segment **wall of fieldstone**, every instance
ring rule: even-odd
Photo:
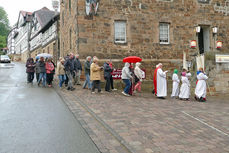
[[[173,1],[164,0],[100,0],[97,15],[95,16],[86,16],[85,7],[85,0],[65,0],[61,3],[60,20],[60,51],[61,56],[65,56],[71,52],[80,54],[80,58],[85,59],[87,55],[99,57],[102,60],[111,59],[115,60],[117,67],[123,66],[121,58],[132,55],[143,57],[143,62],[142,66],[146,68],[147,80],[152,80],[152,72],[156,64],[161,62],[165,65],[164,69],[169,69],[172,74],[174,68],[181,69],[182,65],[183,50],[188,54],[187,60],[192,60],[199,51],[196,49],[190,49],[189,44],[190,40],[197,40],[196,32],[194,30],[197,25],[209,27],[210,52],[215,50],[214,40],[211,29],[216,26],[219,28],[216,40],[223,41],[223,47],[220,51],[221,54],[229,52],[229,24],[229,15],[226,10],[228,6],[225,0],[211,0],[206,3],[200,3],[203,1],[197,0],[171,0]],[[116,44],[114,41],[114,21],[126,21],[127,29],[127,43],[123,44]],[[169,32],[170,40],[170,44],[159,44],[159,23],[169,23],[170,27]],[[68,4],[71,1],[71,5]]]

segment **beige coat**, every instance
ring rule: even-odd
[[[64,65],[60,62],[58,62],[56,72],[57,75],[64,75],[65,74]]]
[[[90,67],[90,79],[91,81],[96,80],[101,80],[101,74],[100,73],[101,69],[97,64],[93,63],[92,63]]]

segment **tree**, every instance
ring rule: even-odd
[[[9,32],[10,26],[9,28],[9,23],[8,16],[6,12],[3,7],[0,7],[0,35],[5,36],[7,36]]]

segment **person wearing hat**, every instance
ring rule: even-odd
[[[155,71],[154,79],[155,89],[155,94],[158,98],[165,99],[165,98],[167,95],[167,86],[166,73],[169,71],[163,71],[162,68],[163,65],[160,62],[157,66],[156,70]]]
[[[64,58],[60,58],[59,63],[58,61],[56,73],[59,79],[59,86],[61,89],[64,82],[66,79],[65,71],[64,62],[65,62]]]
[[[192,76],[191,75],[191,73],[186,73],[186,71],[182,70],[184,71],[180,74],[182,75],[181,78],[182,84],[180,89],[180,93],[179,96],[180,100],[190,100],[190,83],[188,77]]]
[[[178,71],[179,70],[175,69],[172,77],[173,83],[173,87],[171,97],[174,98],[178,97],[179,95],[179,85],[180,81],[178,75],[177,76],[178,72]]]

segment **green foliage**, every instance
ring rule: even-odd
[[[9,29],[9,23],[8,16],[3,7],[0,7],[0,35],[4,36],[8,36],[7,35],[9,32],[10,27]]]
[[[3,48],[7,47],[6,46],[6,36],[1,36],[0,34],[0,49]]]
[[[10,30],[8,16],[3,7],[0,7],[0,49],[5,47],[7,46],[6,42],[7,36]]]

